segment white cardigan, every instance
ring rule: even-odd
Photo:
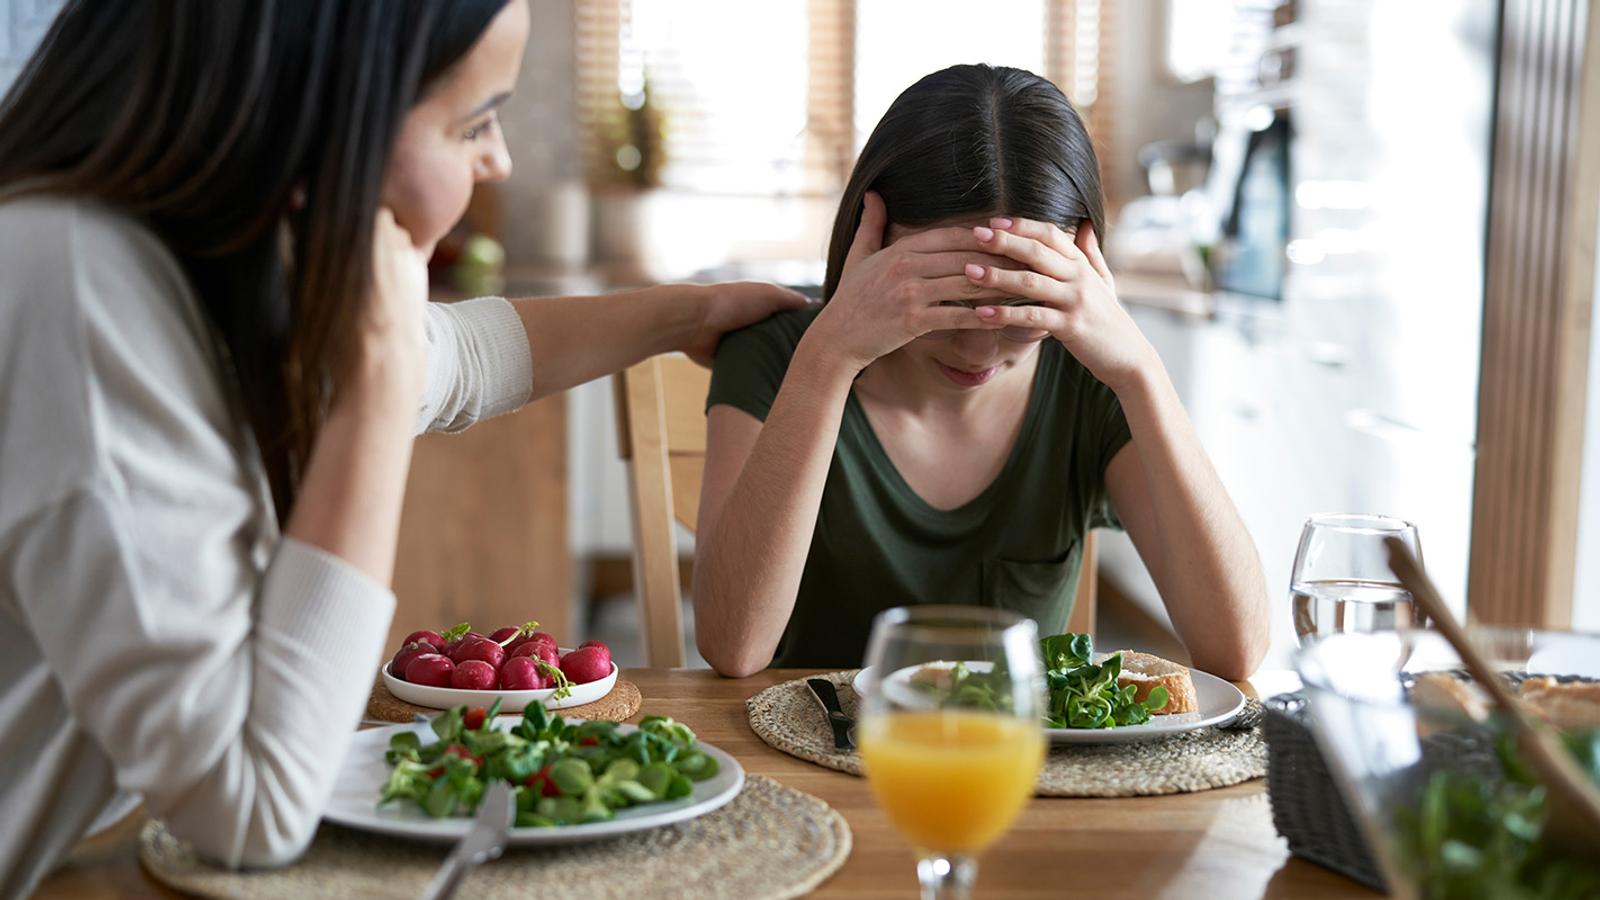
[[[378,667],[395,602],[390,590],[332,555],[280,535],[261,464],[221,366],[217,345],[175,259],[150,232],[126,217],[89,202],[34,197],[0,204],[0,898],[27,894],[103,812],[135,796],[202,852],[228,865],[270,865],[293,859],[313,835]],[[531,359],[521,320],[504,299],[429,306],[429,385],[418,429],[455,430],[523,405],[532,391]]]

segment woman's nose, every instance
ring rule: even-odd
[[[493,183],[505,181],[512,172],[512,163],[507,146],[497,131],[493,142],[476,161],[474,174],[477,181]]]
[[[960,331],[954,338],[954,349],[963,362],[986,362],[995,357],[999,348],[1000,337],[998,331],[974,329]]]

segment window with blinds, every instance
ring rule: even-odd
[[[841,188],[860,146],[894,98],[920,76],[955,63],[978,62],[1022,67],[1045,75],[1058,83],[1084,114],[1103,160],[1105,155],[1110,4],[1104,0],[986,0],[982,16],[972,17],[970,0],[588,0],[575,0],[579,117],[584,130],[586,171],[593,185],[660,186],[699,193],[768,196],[828,194]]]

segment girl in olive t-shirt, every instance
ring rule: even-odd
[[[1105,218],[1096,161],[1080,118],[1055,85],[1024,70],[982,66],[954,66],[921,79],[894,102],[864,147],[845,192],[832,235],[821,307],[778,316],[724,338],[713,368],[694,586],[698,646],[722,674],[747,675],[766,666],[851,666],[860,664],[873,615],[891,606],[958,602],[1005,607],[1037,619],[1042,633],[1059,632],[1069,616],[1085,535],[1096,526],[1127,528],[1197,666],[1234,679],[1248,676],[1266,650],[1267,601],[1257,553],[1193,432],[1157,354],[1119,304],[1097,241]]]

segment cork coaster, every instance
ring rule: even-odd
[[[812,891],[842,867],[851,850],[852,835],[843,817],[821,800],[760,775],[749,775],[742,793],[723,808],[686,822],[590,843],[539,848],[509,848],[501,858],[472,870],[465,878],[457,896],[486,900],[535,896],[545,900],[652,897],[721,900],[786,900]],[[419,843],[323,824],[302,859],[282,869],[238,872],[218,868],[197,859],[191,846],[173,836],[160,821],[150,821],[140,833],[139,859],[149,875],[170,887],[197,896],[269,900],[312,897],[419,897],[450,850],[450,845]]]
[[[637,685],[629,681],[619,678],[609,693],[598,701],[557,710],[563,717],[624,722],[639,712],[642,702],[642,695]],[[418,713],[431,717],[438,714],[441,710],[416,705],[398,699],[387,689],[380,674],[376,679],[366,710],[366,718],[387,722],[410,723]]]
[[[1246,730],[1210,727],[1151,742],[1097,745],[1052,745],[1036,786],[1037,795],[1069,797],[1128,797],[1193,792],[1233,785],[1266,775],[1267,748],[1259,722]],[[859,776],[863,770],[859,755],[835,750],[829,728],[820,707],[801,678],[770,687],[746,701],[750,727],[765,743],[796,758]],[[821,675],[836,685],[843,712],[855,719],[860,701],[850,685],[858,670]],[[1259,718],[1260,702],[1250,698],[1239,719]]]

